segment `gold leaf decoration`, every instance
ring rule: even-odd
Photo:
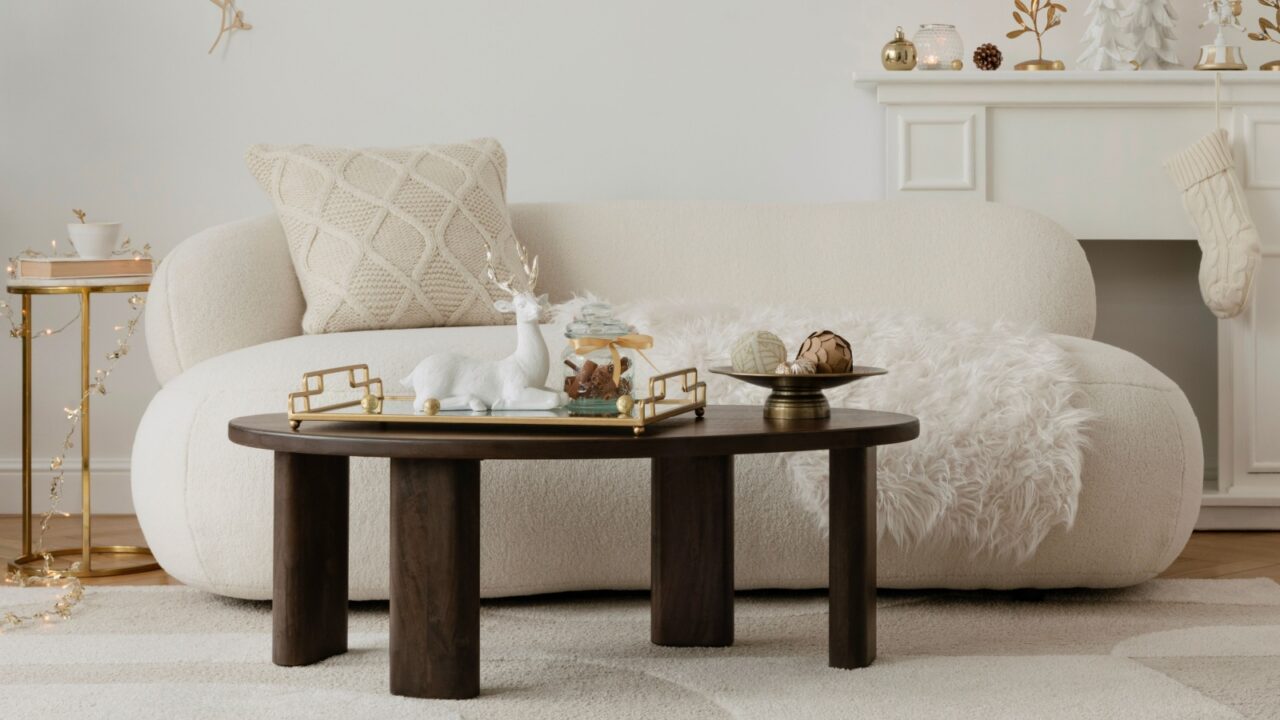
[[[1043,62],[1043,46],[1042,37],[1045,32],[1062,24],[1062,19],[1059,15],[1067,12],[1067,8],[1064,4],[1056,2],[1042,2],[1042,0],[1030,0],[1029,6],[1022,0],[1013,0],[1017,10],[1013,11],[1013,17],[1020,27],[1007,33],[1007,38],[1014,39],[1027,32],[1033,32],[1036,38],[1038,49],[1038,59]],[[1028,19],[1024,19],[1022,12],[1025,13]],[[1043,12],[1043,26],[1041,22],[1041,16]]]
[[[1248,33],[1247,35],[1251,40],[1263,42],[1271,41],[1280,44],[1280,0],[1258,0],[1259,4],[1265,7],[1275,10],[1277,18],[1273,21],[1265,17],[1261,17],[1258,22],[1261,32],[1257,33]],[[1276,32],[1276,36],[1271,34]]]

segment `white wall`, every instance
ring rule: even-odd
[[[243,150],[253,142],[397,145],[492,135],[502,139],[510,155],[510,196],[514,201],[642,198],[830,201],[880,196],[882,115],[870,94],[853,88],[849,71],[878,67],[878,50],[899,23],[955,22],[969,47],[992,40],[1005,49],[1008,64],[1030,57],[1034,42],[1005,40],[1012,3],[741,0],[571,0],[443,2],[439,0],[240,0],[253,31],[236,34],[210,57],[205,52],[216,30],[217,9],[205,0],[139,0],[108,2],[0,0],[0,18],[9,30],[0,46],[0,249],[7,255],[59,236],[73,206],[100,220],[122,220],[133,239],[152,243],[160,255],[200,228],[271,209],[243,166]],[[140,342],[94,407],[94,450],[104,467],[98,507],[127,510],[126,467],[133,430],[155,386]],[[76,402],[77,338],[69,333],[38,343],[36,465],[46,462],[65,428],[59,408]],[[19,343],[9,340],[0,349],[0,513],[17,508]],[[1084,0],[1075,0],[1063,26],[1046,35],[1046,56],[1074,60],[1084,25]],[[1201,0],[1181,0],[1183,60],[1190,63],[1207,33],[1195,30]],[[123,317],[123,299],[97,301],[95,361],[108,349],[110,326]],[[36,324],[72,316],[72,300],[39,299]]]

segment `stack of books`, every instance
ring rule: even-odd
[[[25,279],[81,279],[147,276],[153,273],[153,261],[149,258],[136,258],[88,259],[71,257],[67,258],[35,258],[18,260],[18,276]]]

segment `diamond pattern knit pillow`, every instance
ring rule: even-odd
[[[287,146],[256,145],[247,150],[247,166],[275,204],[307,306],[302,324],[305,334],[393,328],[504,324],[504,317],[493,308],[493,301],[506,296],[485,279],[484,240],[492,244],[497,254],[510,243],[512,232],[505,200],[506,155],[495,139],[480,139],[457,144],[388,149],[349,149],[303,145]]]

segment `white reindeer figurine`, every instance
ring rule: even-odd
[[[512,295],[512,301],[500,300],[494,306],[501,313],[516,313],[517,347],[511,355],[499,361],[483,361],[453,353],[437,353],[424,358],[402,383],[415,391],[414,412],[422,412],[429,399],[438,399],[440,410],[549,410],[565,405],[569,400],[567,394],[544,388],[549,368],[549,354],[538,324],[542,311],[549,308],[546,295],[538,297],[534,295],[538,273],[538,260],[536,255],[530,263],[525,245],[512,238],[525,276],[523,286],[517,286],[515,276],[509,273],[501,280],[498,274],[498,262],[489,243],[485,242],[488,278],[498,287]]]

